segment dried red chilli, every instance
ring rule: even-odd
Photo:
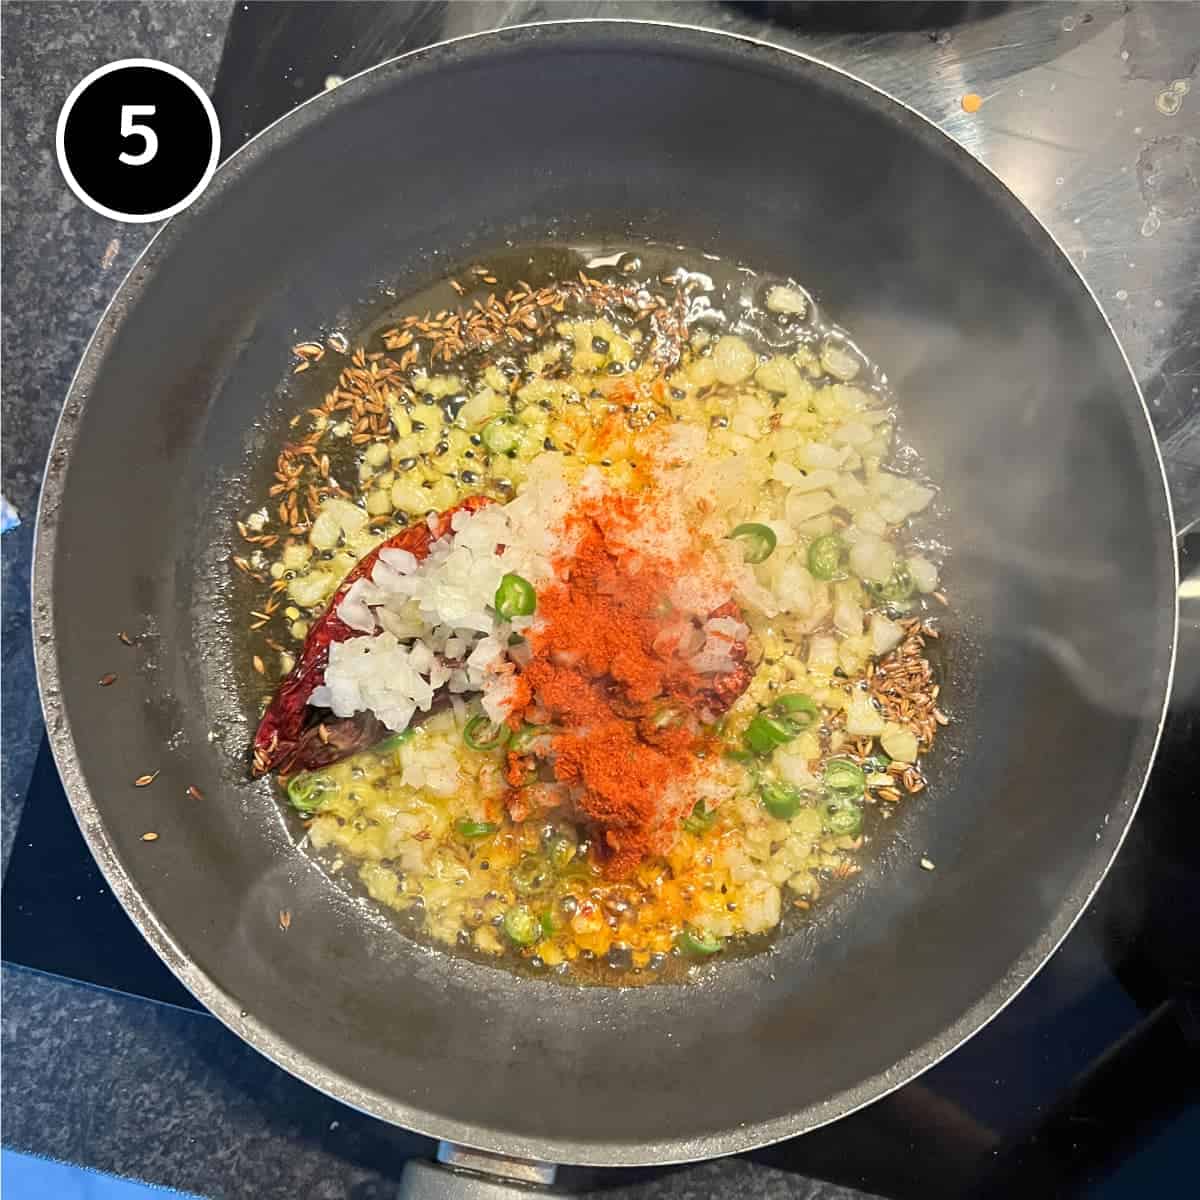
[[[489,498],[476,495],[431,520],[405,530],[374,548],[346,575],[321,616],[313,624],[293,668],[277,688],[255,734],[252,773],[259,776],[276,770],[282,774],[325,767],[369,746],[386,734],[386,728],[369,712],[346,718],[332,717],[327,710],[312,710],[308,702],[315,689],[323,684],[331,644],[367,635],[341,621],[336,610],[354,582],[370,574],[383,549],[405,550],[421,561],[428,553],[431,545],[450,530],[452,517],[459,511],[474,512],[493,502]]]

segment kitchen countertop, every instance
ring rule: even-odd
[[[1166,458],[1181,524],[1200,516],[1200,117],[1200,6],[1184,4],[941,5],[930,27],[869,32],[841,5],[726,4],[414,3],[408,42],[372,41],[370,14],[364,7],[364,37],[343,56],[290,74],[297,102],[322,86],[326,74],[347,74],[435,37],[548,16],[654,16],[747,32],[809,51],[881,86],[934,120],[989,165],[1049,227],[1097,293],[1142,385]],[[282,1073],[206,1016],[7,966],[3,973],[3,1132],[5,1144],[213,1196],[368,1198],[390,1196],[403,1158],[430,1150],[428,1141],[348,1110]],[[97,64],[134,55],[164,58],[213,86],[231,12],[227,3],[8,4],[3,7],[4,156],[3,493],[21,513],[22,526],[3,537],[3,823],[5,864],[40,736],[28,622],[28,568],[38,485],[54,422],[76,361],[102,309],[153,229],[114,224],[82,207],[64,187],[53,157],[53,130],[59,107],[73,84]],[[641,1200],[710,1196],[847,1198],[860,1194],[747,1158],[664,1171],[606,1174],[604,1195]],[[252,129],[250,97],[222,112],[226,154]],[[806,21],[803,34],[763,23],[788,8]],[[971,116],[960,104],[967,91],[983,96],[982,110]]]

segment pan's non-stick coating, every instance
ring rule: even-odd
[[[224,1021],[290,1069],[349,1102],[419,1130],[531,1156],[598,1164],[661,1161],[730,1152],[808,1129],[873,1099],[945,1054],[1008,1000],[1070,927],[1121,841],[1152,754],[1170,669],[1174,630],[1173,559],[1163,480],[1140,398],[1108,328],[1072,267],[1018,203],[965,154],[908,111],[841,74],[783,52],[699,32],[603,23],[510,31],[423,52],[355,79],[276,125],[219,172],[207,196],[163,233],[126,283],[82,364],[51,459],[39,532],[35,596],[42,686],[56,753],[80,821],[115,888],[164,958]],[[803,280],[888,368],[951,512],[957,718],[928,793],[898,820],[898,842],[813,924],[768,955],[716,969],[699,986],[568,990],[422,950],[352,905],[288,841],[269,787],[244,781],[244,742],[255,714],[235,683],[225,554],[245,462],[274,452],[261,428],[296,337],[358,311],[387,284],[402,292],[508,240],[606,238],[699,246]],[[135,776],[160,770],[152,787],[133,789]],[[121,684],[100,690],[95,679],[113,670]]]

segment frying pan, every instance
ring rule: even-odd
[[[382,64],[292,112],[233,155],[198,202],[164,228],[133,269],[102,320],[74,380],[51,452],[39,516],[33,587],[39,679],[53,750],[82,830],[116,894],[164,961],[219,1019],[286,1069],[347,1103],[408,1128],[519,1159],[598,1165],[662,1163],[733,1153],[815,1128],[886,1094],[949,1053],[1012,999],[1066,934],[1099,884],[1132,819],[1160,729],[1175,644],[1175,563],[1168,495],[1143,403],[1124,357],[1087,288],[1044,229],[983,167],[916,114],[857,80],[803,56],[742,39],[678,27],[606,21],[526,26],[443,44]],[[507,242],[603,246],[651,242],[704,249],[804,281],[891,373],[909,434],[944,489],[952,609],[944,620],[946,699],[955,719],[931,768],[931,788],[906,808],[855,883],[765,954],[711,967],[689,986],[570,988],[425,949],[341,890],[297,848],[268,784],[247,782],[244,756],[256,710],[237,668],[243,653],[228,537],[237,505],[261,482],[288,415],[305,406],[302,388],[285,386],[291,342],[333,324],[350,329],[384,305]],[[408,1186],[432,1195],[446,1180],[417,1172]]]

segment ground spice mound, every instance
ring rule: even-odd
[[[513,722],[551,723],[558,731],[539,754],[552,760],[555,779],[564,786],[580,817],[594,829],[607,854],[606,873],[616,879],[628,873],[646,853],[666,850],[686,809],[686,788],[677,787],[696,771],[714,739],[703,723],[714,719],[748,684],[749,672],[741,665],[716,679],[695,674],[683,652],[698,626],[667,600],[681,564],[629,554],[619,541],[632,516],[627,501],[611,497],[573,516],[578,536],[573,553],[556,564],[557,583],[538,594],[538,622],[529,634],[530,659],[520,672]],[[510,755],[509,781],[515,785],[532,774],[526,756]],[[509,809],[521,804],[515,792]]]

